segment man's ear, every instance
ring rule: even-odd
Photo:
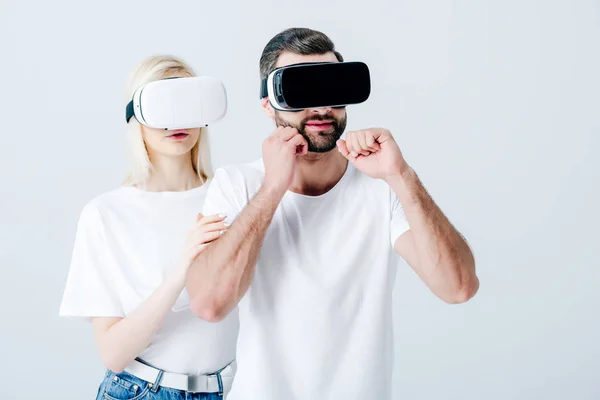
[[[272,119],[276,118],[275,117],[275,112],[269,101],[269,97],[266,97],[261,99],[261,103],[263,110],[267,116],[268,117]]]

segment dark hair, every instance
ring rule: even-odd
[[[260,58],[259,66],[260,70],[260,78],[263,79],[273,70],[281,53],[287,51],[298,54],[303,55],[324,54],[328,52],[333,52],[338,61],[342,62],[343,58],[341,54],[335,50],[334,42],[323,33],[318,31],[306,28],[290,28],[279,33],[270,40],[265,47]]]

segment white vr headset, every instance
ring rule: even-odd
[[[126,119],[127,123],[133,116],[140,123],[148,127],[168,130],[185,129],[203,127],[224,117],[227,109],[227,95],[223,83],[217,78],[203,76],[201,77],[184,77],[168,78],[147,83],[136,90],[131,101],[126,108]]]

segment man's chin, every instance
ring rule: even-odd
[[[309,141],[308,151],[310,152],[317,153],[325,153],[329,152],[337,148],[336,142],[330,143],[315,143],[311,141]]]

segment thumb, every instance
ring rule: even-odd
[[[198,222],[204,217],[202,213],[198,213],[196,217],[196,222]]]

